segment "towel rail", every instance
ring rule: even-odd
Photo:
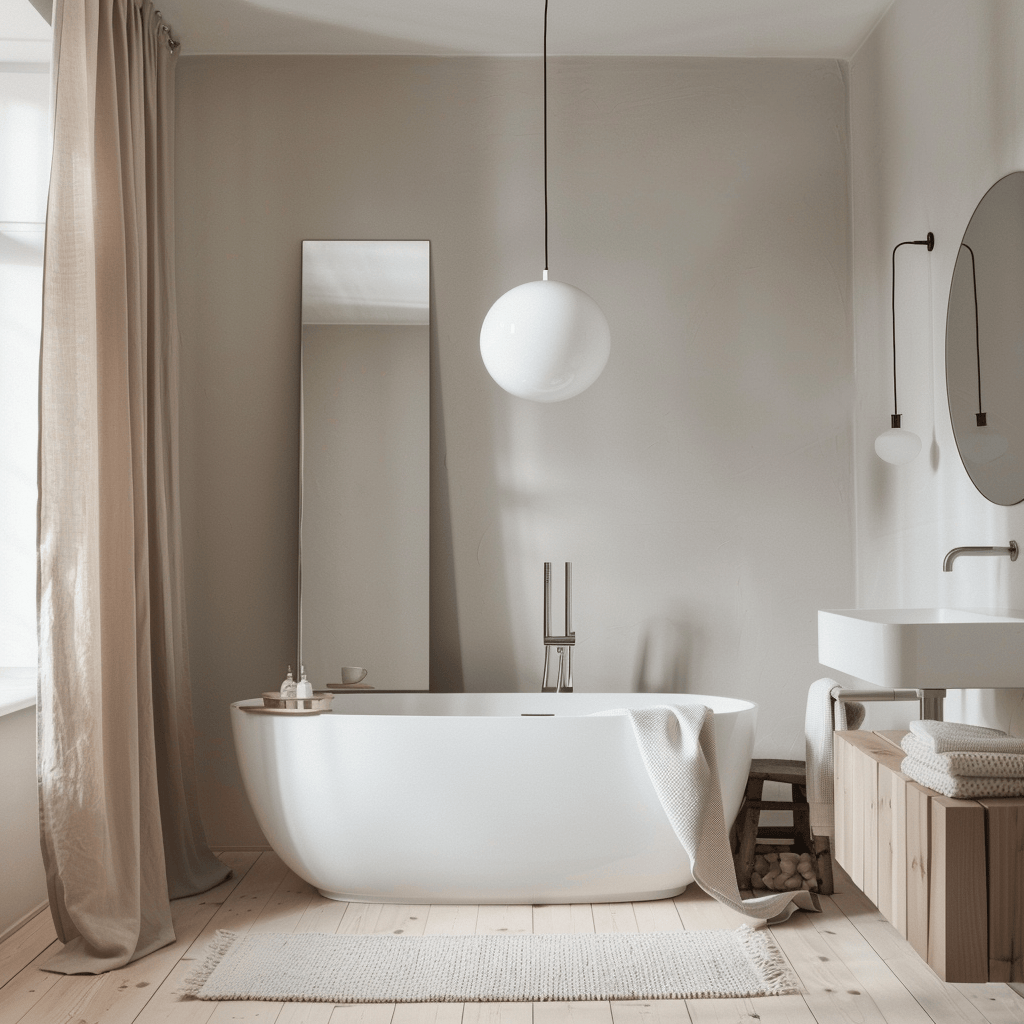
[[[943,721],[943,701],[946,695],[946,689],[898,689],[876,688],[865,690],[859,690],[836,687],[831,690],[832,699],[843,701],[867,702],[876,701],[918,701],[920,705],[920,719],[925,720]]]

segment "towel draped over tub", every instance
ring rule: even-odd
[[[740,895],[735,873],[721,795],[712,711],[701,704],[686,705],[662,705],[639,709],[622,709],[597,713],[601,715],[624,715],[630,718],[643,761],[671,825],[690,860],[694,879],[703,890],[720,902],[745,915],[775,923],[785,921],[798,908],[820,912],[817,895],[805,889],[743,900]]]

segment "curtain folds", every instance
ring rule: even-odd
[[[177,419],[178,396],[173,219],[174,54],[168,29],[148,0],[57,0],[54,9],[54,145],[47,217],[40,386],[39,497],[39,661],[38,756],[41,840],[54,922],[65,947],[43,967],[65,973],[97,973],[122,966],[174,940],[169,899],[210,889],[229,873],[207,846],[197,808],[185,625],[178,486]]]

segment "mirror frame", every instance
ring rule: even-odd
[[[405,353],[402,357],[395,353],[385,358],[386,366],[376,365],[380,361],[373,358],[370,377],[365,377],[366,366],[359,380],[371,380],[369,384],[358,389],[365,392],[369,386],[371,402],[353,422],[357,435],[362,424],[372,423],[379,410],[394,408],[394,399],[401,398],[401,409],[413,411],[422,406],[422,416],[410,421],[401,413],[396,419],[406,429],[400,439],[406,455],[400,451],[389,460],[356,456],[357,469],[366,469],[366,462],[384,463],[383,469],[392,471],[389,480],[393,482],[400,461],[403,477],[416,465],[422,470],[412,474],[414,480],[422,475],[416,494],[405,494],[402,501],[389,503],[393,509],[416,515],[420,528],[412,532],[422,534],[421,543],[410,549],[409,528],[405,526],[395,532],[406,541],[404,549],[389,540],[386,546],[388,553],[380,558],[380,568],[364,583],[372,601],[374,588],[391,587],[393,597],[385,603],[405,602],[412,640],[416,644],[411,661],[405,657],[413,686],[387,685],[388,669],[381,670],[379,664],[370,664],[365,686],[376,692],[422,692],[429,689],[430,643],[430,436],[431,371],[430,364],[432,245],[427,239],[304,239],[300,249],[300,277],[304,286],[307,282],[307,252],[310,245],[335,242],[339,243],[396,244],[422,246],[424,251],[413,259],[403,258],[384,275],[371,280],[390,282],[378,295],[383,304],[376,311],[364,305],[362,299],[370,289],[354,288],[339,306],[371,312],[368,317],[357,313],[352,320],[314,319],[306,322],[306,304],[312,301],[314,308],[322,297],[300,286],[299,347],[299,477],[298,481],[299,521],[297,558],[298,578],[297,623],[297,669],[301,667],[308,653],[307,623],[304,619],[304,568],[308,567],[309,552],[305,552],[309,507],[307,499],[307,426],[308,384],[306,378],[307,328],[349,328],[359,333],[354,340],[369,354],[374,346],[366,349],[367,339],[358,335],[394,331]],[[347,667],[333,664],[326,679],[320,668],[312,667],[321,676],[310,675],[315,689],[339,689],[340,678],[334,678],[334,669]],[[336,424],[345,418],[347,412],[342,394],[345,384],[339,379],[329,418]],[[362,650],[374,649],[375,627],[371,624],[360,633]],[[424,448],[422,463],[409,464],[408,457],[409,445]],[[392,300],[408,298],[411,281],[416,309],[403,308]],[[389,652],[399,646],[393,621],[385,644]],[[396,551],[408,557],[399,560],[403,568],[390,572]],[[422,604],[409,605],[407,594],[419,595],[422,590]],[[356,442],[352,451],[365,452],[375,449]],[[386,427],[372,434],[373,442],[386,435]],[[406,671],[390,673],[404,681]],[[334,507],[340,510],[348,501],[337,501]],[[386,517],[373,514],[375,524]],[[339,487],[350,487],[347,477]],[[383,657],[385,665],[396,658]],[[335,512],[331,518],[336,521],[341,513]],[[425,305],[418,304],[421,296],[425,298]],[[355,296],[354,306],[346,300]],[[415,439],[408,432],[414,427]],[[425,260],[425,267],[415,262]],[[415,578],[407,575],[415,570]],[[367,603],[360,597],[358,604]]]

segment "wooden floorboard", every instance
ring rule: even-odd
[[[532,1024],[533,1016],[533,1003],[471,1003],[465,1005],[463,1013],[462,1024]]]
[[[1024,1020],[1024,1000],[1004,984],[957,984],[953,985],[967,1001],[991,1024],[1021,1024]]]
[[[234,853],[223,855],[222,859],[232,867],[233,874],[225,882],[206,893],[173,901],[171,907],[176,938],[175,942],[123,968],[101,975],[50,975],[56,979],[23,1014],[11,1020],[11,1024],[55,1024],[59,1022],[101,1021],[105,1024],[133,1024],[153,996],[161,987],[208,920],[212,917],[254,859],[253,854]],[[4,989],[0,989],[0,1020],[4,1020],[5,1008],[2,1000]]]
[[[604,903],[592,905],[592,909],[595,931],[600,934],[627,933],[634,933],[638,932],[637,920],[632,903]]]
[[[840,892],[831,900],[881,958],[900,982],[922,1007],[929,1019],[937,1024],[984,1024],[986,1018],[958,986],[941,981],[915,951],[908,941],[887,922],[862,892],[856,888],[842,869],[836,865],[835,880]],[[1024,1001],[1021,1001],[1020,1021],[1024,1021]],[[1011,995],[1007,986],[993,986]]]
[[[888,1024],[931,1024],[930,1018],[910,992],[903,985],[885,962],[828,896],[820,897],[822,913],[818,915],[807,915],[807,919],[831,957],[844,965],[855,979],[858,987],[872,1000]]]
[[[38,915],[0,945],[0,1024],[1024,1024],[1024,999],[1006,985],[949,985],[942,982],[841,871],[837,871],[837,894],[823,898],[821,915],[799,913],[770,931],[804,988],[800,994],[749,999],[644,1000],[610,1002],[361,1004],[345,1005],[243,1001],[216,1003],[184,998],[178,992],[218,928],[239,932],[321,932],[351,934],[423,934],[624,933],[737,928],[748,920],[704,895],[696,886],[675,899],[621,904],[436,906],[342,902],[326,899],[297,877],[271,852],[234,852],[220,855],[233,869],[233,877],[207,894],[173,902],[177,942],[125,968],[99,976],[63,976],[39,968],[59,948],[48,913]]]
[[[0,988],[4,985],[53,943],[57,939],[50,910],[46,909],[32,918],[0,944]]]
[[[40,966],[60,949],[60,943],[54,942],[36,957],[0,989],[0,1020],[5,1024],[15,1024],[59,981],[62,976],[41,970]]]
[[[888,1021],[860,978],[839,958],[805,915],[797,912],[785,924],[772,928],[772,934],[798,976],[804,988],[803,998],[816,1020],[839,1024],[897,1024],[896,1020]]]
[[[201,955],[217,930],[227,930],[243,934],[247,932],[271,898],[288,871],[277,855],[271,852],[247,855],[256,858],[237,885],[224,900],[185,953],[184,957],[190,959]],[[225,861],[229,855],[223,854]]]

